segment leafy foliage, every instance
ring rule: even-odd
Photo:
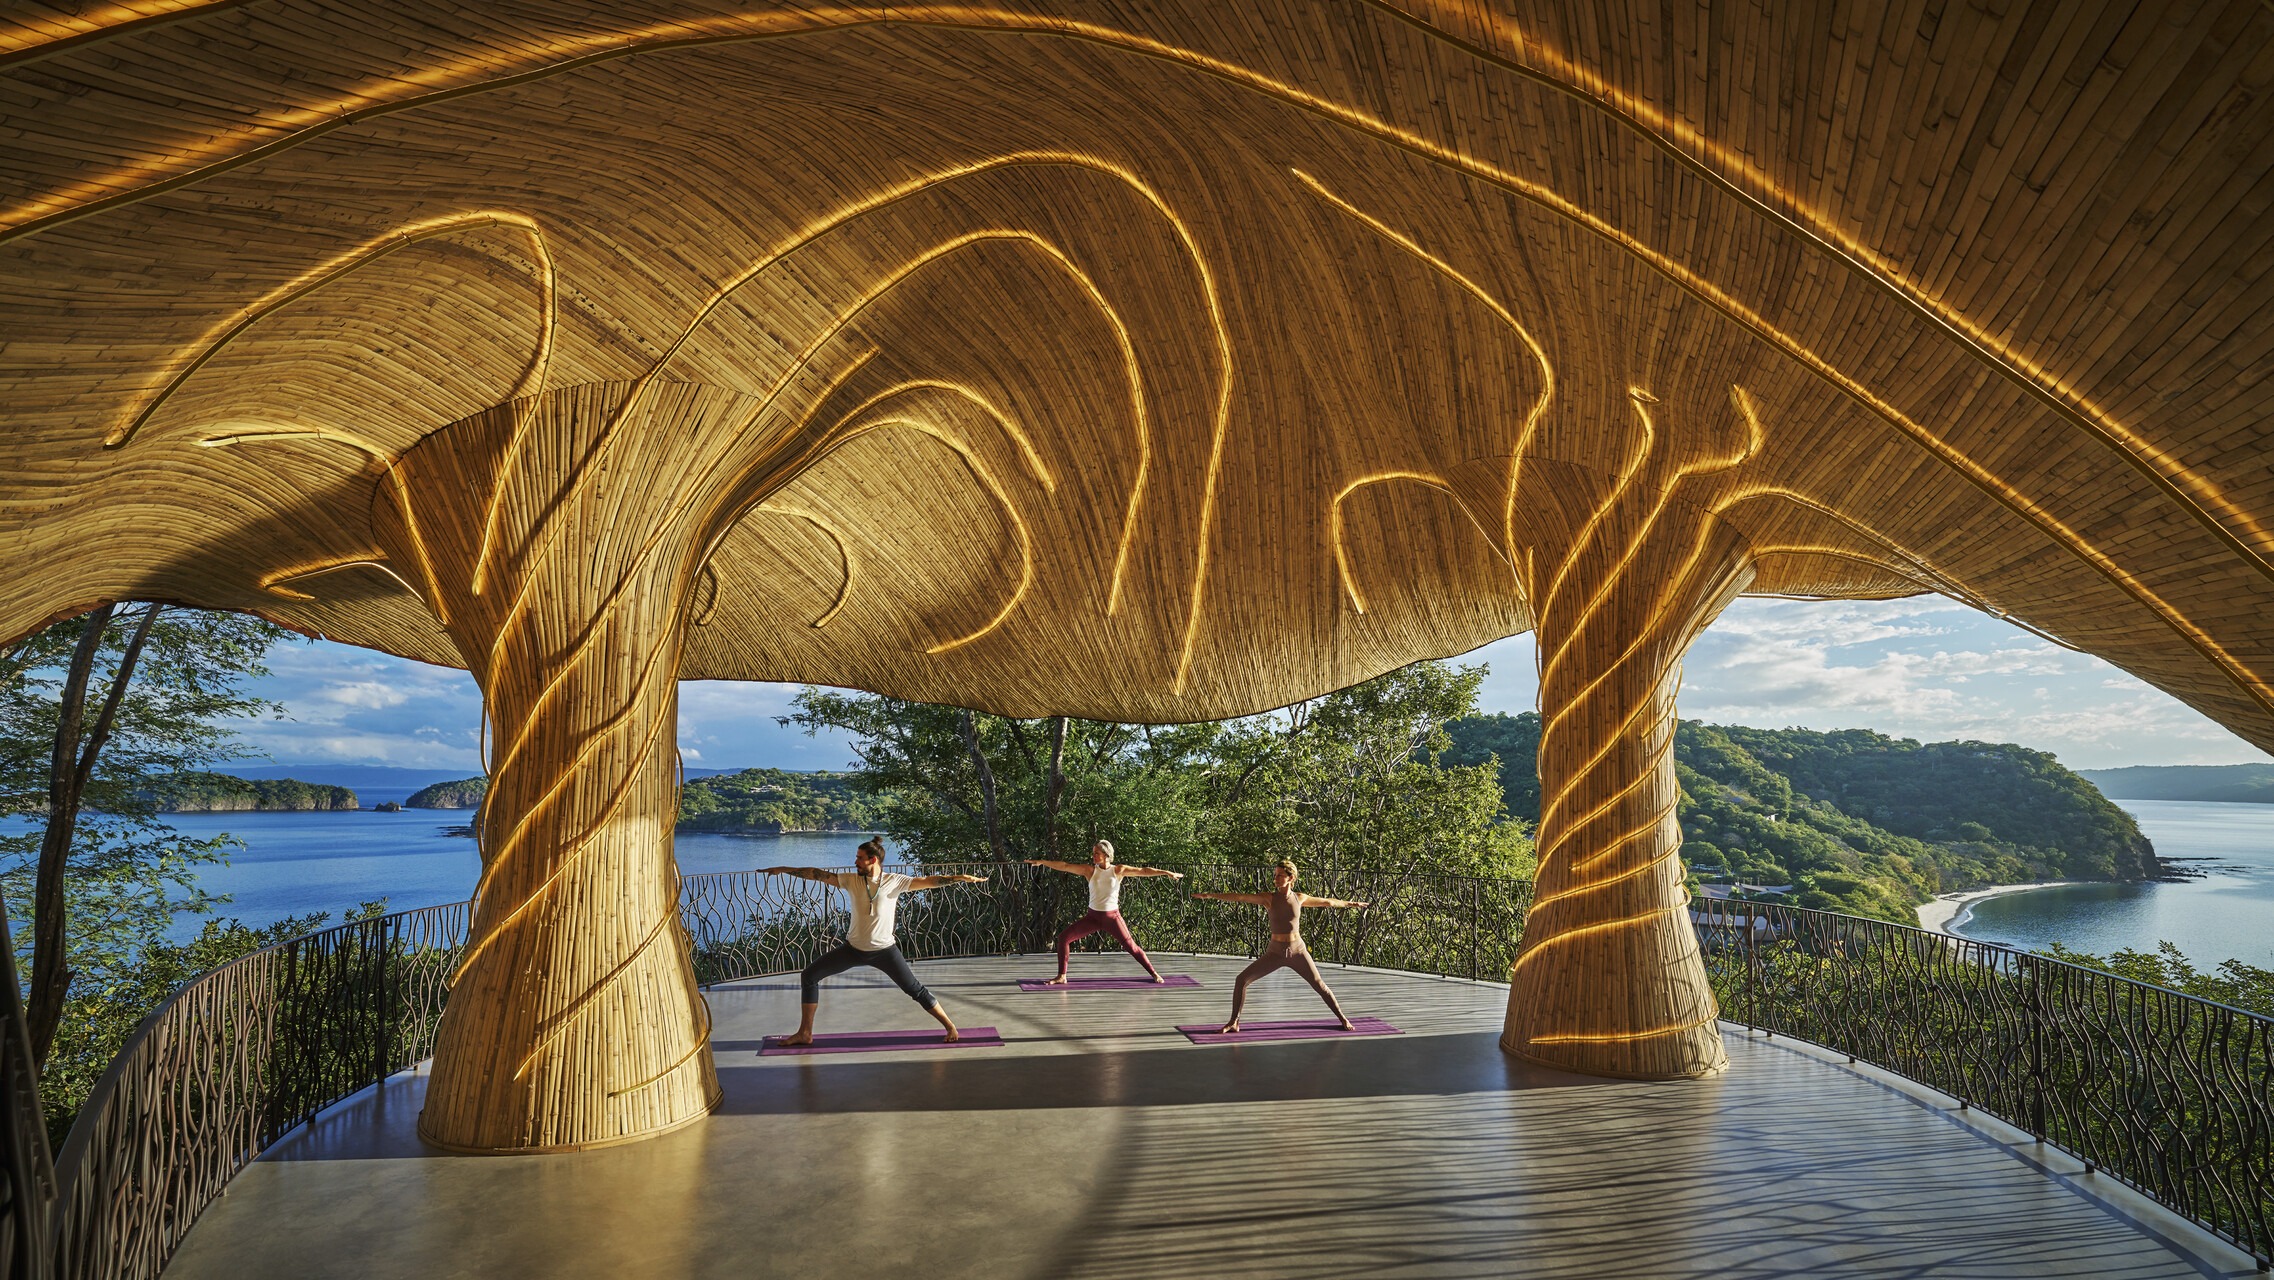
[[[190,771],[163,779],[150,791],[150,798],[157,812],[353,810],[360,806],[355,792],[343,786],[302,782],[294,779],[250,779],[206,771]]]
[[[2224,960],[2212,971],[2198,970],[2173,943],[2163,940],[2153,953],[2124,948],[2106,957],[2072,950],[2055,944],[2045,949],[2045,954],[2070,963],[2103,970],[2131,980],[2161,986],[2274,1019],[2274,970],[2253,966],[2235,959]]]
[[[485,775],[465,779],[435,783],[421,788],[405,799],[402,806],[407,809],[470,809],[479,808],[486,793],[488,780]]]
[[[52,1144],[59,1147],[79,1109],[141,1021],[193,978],[253,952],[326,926],[330,917],[325,911],[254,927],[235,919],[206,921],[198,935],[186,943],[155,942],[140,949],[129,962],[110,966],[73,983],[56,1041],[41,1074],[41,1096]],[[383,915],[385,900],[366,902],[345,916],[350,921]]]
[[[820,771],[805,773],[764,768],[688,780],[681,789],[677,824],[681,829],[773,834],[789,831],[862,831],[875,829],[872,806],[847,773]]]
[[[1492,763],[1454,767],[1444,760],[1446,722],[1471,714],[1483,671],[1427,661],[1274,713],[1209,724],[1152,726],[1069,719],[1025,721],[871,695],[807,688],[784,724],[844,731],[853,738],[859,767],[847,778],[871,796],[879,823],[923,862],[1078,855],[1097,838],[1112,839],[1124,860],[1172,868],[1215,862],[1256,863],[1286,856],[1323,868],[1527,875],[1531,850],[1525,826],[1506,820]]]
[[[1922,745],[1865,731],[1770,730],[1681,722],[1675,739],[1684,855],[1694,872],[1758,886],[1792,887],[1788,900],[1798,905],[1912,923],[1914,905],[1939,892],[2044,879],[2140,879],[2160,873],[2160,864],[2133,819],[2049,755],[2009,744],[1965,742]],[[1536,818],[1539,796],[1536,762],[1540,717],[1526,714],[1471,717],[1448,725],[1452,759],[1471,763],[1496,755],[1504,793],[1514,814]]]
[[[75,988],[98,992],[129,981],[178,914],[207,912],[214,901],[195,885],[200,865],[224,859],[229,837],[187,840],[156,817],[156,798],[167,780],[239,751],[232,721],[279,709],[244,690],[244,681],[267,673],[261,659],[286,632],[251,617],[144,605],[123,614],[109,606],[38,632],[0,655],[0,816],[35,818],[28,832],[0,836],[0,888],[17,929],[19,971],[30,979],[29,1011],[35,1055],[82,1034],[65,1024],[94,1014]]]

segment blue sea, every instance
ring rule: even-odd
[[[2170,883],[2069,885],[1981,899],[1951,927],[1962,936],[2032,949],[2055,943],[2102,956],[2120,949],[2152,951],[2161,940],[2172,942],[2200,969],[2231,959],[2274,969],[2274,804],[2120,800],[2161,854],[2204,874],[2199,878]]]
[[[328,911],[334,920],[364,901],[385,898],[390,911],[461,901],[471,896],[480,869],[476,841],[450,832],[471,822],[472,810],[359,811],[172,814],[165,821],[185,835],[201,839],[226,833],[240,843],[227,865],[210,867],[199,877],[202,887],[232,898],[215,912],[259,927],[289,916]],[[850,866],[861,833],[826,833],[756,836],[679,832],[674,842],[682,875],[789,865]],[[358,797],[365,806],[405,799],[412,788],[356,787]],[[178,916],[173,933],[178,941],[196,933],[202,919]]]

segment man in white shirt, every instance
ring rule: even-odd
[[[898,897],[953,883],[979,883],[986,877],[965,874],[915,877],[882,872],[883,849],[881,839],[871,838],[856,850],[856,871],[847,873],[814,868],[767,868],[764,874],[782,874],[830,885],[844,891],[850,900],[852,920],[845,943],[808,965],[801,973],[801,1026],[796,1034],[781,1041],[785,1047],[812,1044],[821,981],[861,965],[881,970],[946,1028],[946,1042],[956,1042],[959,1032],[937,998],[917,978],[894,938]]]

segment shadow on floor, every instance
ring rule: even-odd
[[[1476,1033],[1041,1056],[978,1050],[941,1051],[923,1059],[852,1063],[812,1058],[771,1060],[763,1066],[720,1065],[719,1074],[725,1094],[721,1115],[757,1115],[1165,1107],[1333,1098],[1437,1096],[1527,1090],[1605,1088],[1607,1081],[1528,1067],[1499,1053],[1494,1033]],[[754,1051],[758,1042],[721,1042],[720,1049]]]

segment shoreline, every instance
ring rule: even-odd
[[[1993,886],[1980,889],[1938,895],[1915,908],[1920,929],[1955,937],[1962,937],[1953,929],[1970,915],[1973,904],[1987,899],[2040,889],[2065,886],[2082,882],[2057,880],[2053,881]]]

